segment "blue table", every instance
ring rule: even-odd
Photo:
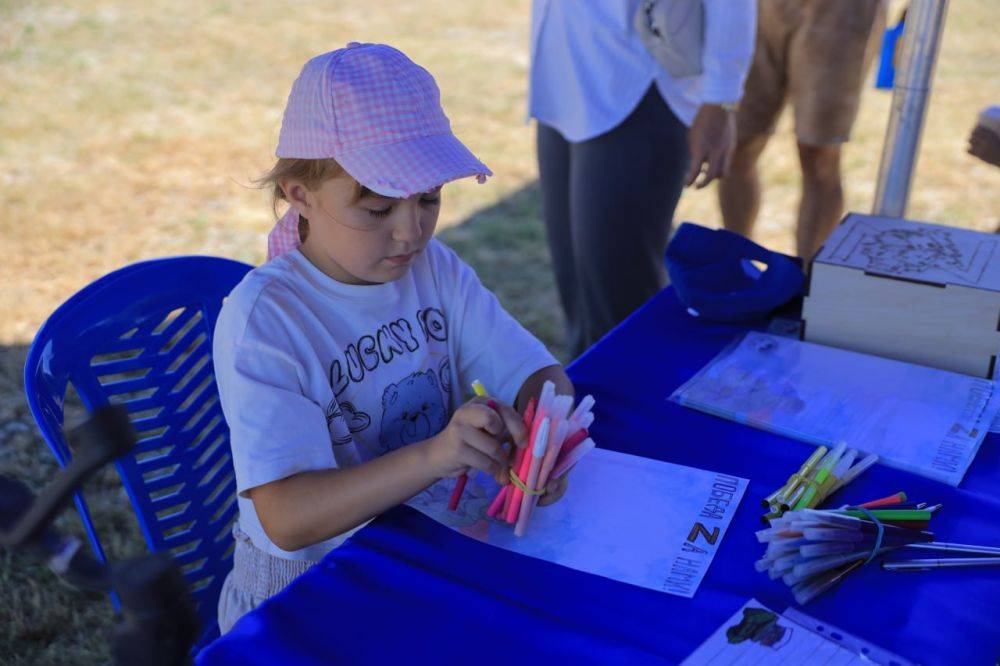
[[[808,445],[683,408],[664,399],[744,329],[703,323],[686,315],[671,289],[659,294],[569,368],[579,394],[591,393],[598,399],[593,436],[601,447],[749,478],[749,489],[695,598],[687,599],[638,588],[491,547],[461,536],[404,506],[384,514],[200,654],[200,664],[331,663],[504,663],[514,657],[523,663],[545,663],[549,658],[574,659],[578,663],[670,663],[682,660],[751,596],[780,612],[793,602],[786,586],[754,571],[752,564],[763,552],[753,533],[760,528],[761,499],[778,487],[809,453]],[[852,575],[844,584],[803,608],[809,614],[924,664],[994,663],[1000,653],[1000,569],[945,570],[921,573],[884,573],[873,564]],[[842,492],[846,500],[862,501],[904,489],[913,497],[945,505],[933,524],[939,540],[1000,545],[1000,447],[990,434],[959,489],[878,465]]]

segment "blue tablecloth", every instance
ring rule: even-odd
[[[670,663],[682,660],[751,596],[779,612],[794,602],[786,586],[754,571],[752,564],[763,552],[753,533],[761,527],[761,499],[781,484],[809,453],[808,445],[677,406],[665,398],[713,357],[742,329],[703,323],[687,315],[670,289],[659,294],[569,368],[579,395],[592,393],[597,399],[594,439],[604,448],[750,478],[749,489],[695,598],[687,599],[627,585],[498,549],[461,536],[404,506],[384,514],[200,654],[200,664],[331,663],[505,663],[512,659],[545,664],[548,658],[575,659],[577,663]],[[992,664],[1000,654],[1000,569],[944,570],[920,573],[889,573],[871,564],[802,610],[915,661],[927,664]],[[1000,545],[1000,450],[996,436],[989,436],[959,489],[878,465],[841,493],[845,500],[862,501],[904,489],[911,497],[945,505],[932,524],[940,540]]]

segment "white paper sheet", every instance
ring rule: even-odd
[[[735,613],[683,662],[683,666],[739,666],[807,664],[821,664],[828,666],[891,664],[898,666],[910,666],[909,662],[881,649],[875,649],[866,642],[851,637],[854,641],[842,640],[847,636],[836,632],[818,633],[817,629],[830,629],[819,623],[808,624],[813,619],[801,615],[805,623],[801,624],[768,609],[752,598]],[[833,633],[841,637],[840,643],[830,639]],[[865,658],[859,655],[861,646],[865,648]]]
[[[461,533],[491,545],[627,583],[692,598],[706,572],[746,489],[746,479],[595,448],[571,471],[568,491],[558,503],[534,509],[526,534],[520,538],[513,535],[513,526],[486,517],[487,509],[499,486],[484,473],[469,481],[457,512],[446,510],[455,480],[444,479],[409,501],[409,505]]]
[[[958,486],[1000,408],[992,381],[752,331],[722,352],[695,376],[674,392],[670,399],[693,408],[815,444],[834,445],[840,441],[860,450],[880,455],[881,463]]]
[[[811,617],[795,607],[789,607],[782,614],[785,619],[801,626],[813,633],[832,641],[857,655],[863,655],[867,663],[872,663],[884,666],[916,666],[913,662],[868,641],[843,630],[827,622]]]

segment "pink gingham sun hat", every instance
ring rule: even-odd
[[[475,175],[480,183],[493,173],[455,137],[440,103],[440,92],[432,76],[397,49],[383,44],[351,43],[345,48],[316,56],[306,63],[292,87],[284,113],[276,154],[278,158],[335,159],[355,180],[380,195],[399,198],[425,192],[453,180]],[[269,235],[269,259],[298,247],[298,213],[291,207]]]
[[[277,157],[314,159],[333,158],[359,183],[380,194],[391,197],[407,197],[463,177],[476,176],[482,182],[493,173],[452,134],[450,123],[441,106],[439,90],[432,76],[398,50],[383,44],[361,44],[353,42],[345,48],[320,55],[307,62],[293,85],[285,110],[276,153]]]

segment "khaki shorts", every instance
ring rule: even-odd
[[[847,141],[856,116],[866,73],[880,46],[886,20],[886,4],[884,0],[758,0],[758,22],[755,54],[738,114],[738,130],[741,137],[772,133],[787,97],[792,101],[796,136],[801,143],[812,145],[840,144]]]

